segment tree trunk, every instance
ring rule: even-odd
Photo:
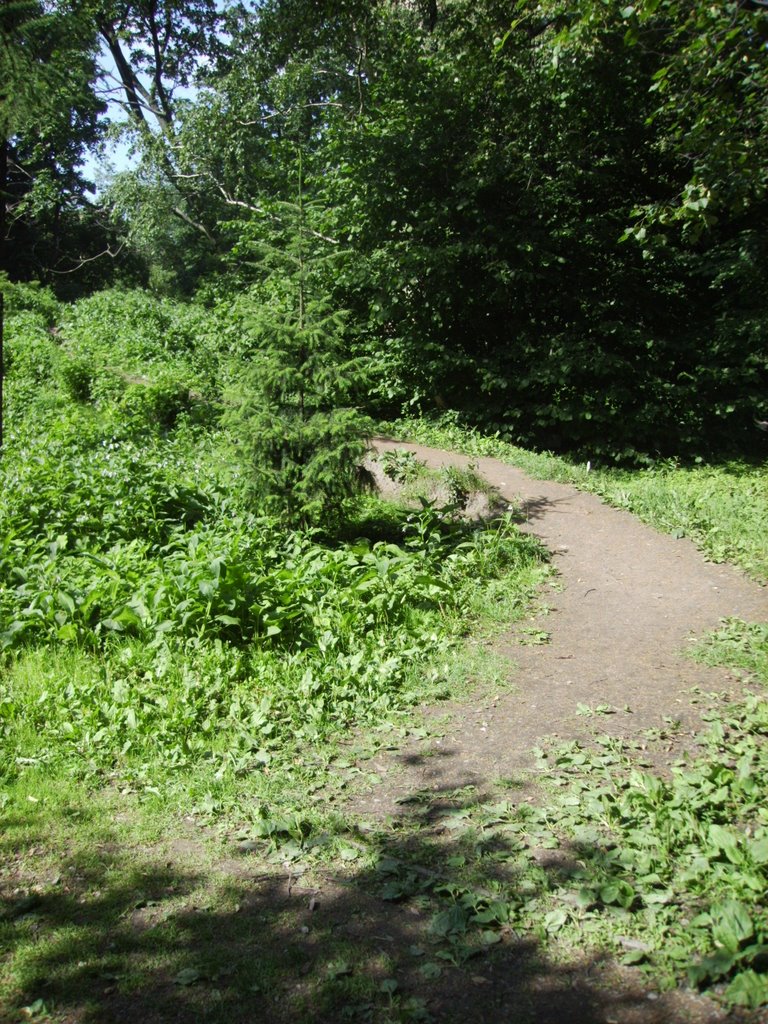
[[[8,174],[8,142],[3,129],[0,145],[0,274],[9,270],[6,264],[6,256],[7,252],[6,239],[7,182]]]

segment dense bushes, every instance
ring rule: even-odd
[[[385,541],[345,524],[352,541],[295,529],[255,504],[248,478],[231,461],[232,441],[211,416],[196,416],[188,398],[197,388],[198,344],[216,359],[214,315],[149,299],[143,315],[140,295],[97,295],[67,311],[66,330],[52,336],[29,310],[13,314],[9,324],[16,355],[7,384],[12,427],[0,467],[0,736],[3,740],[2,771],[15,776],[25,764],[70,763],[79,771],[135,771],[150,757],[159,773],[205,760],[223,771],[244,770],[289,754],[298,738],[313,740],[407,702],[422,684],[417,669],[462,631],[476,581],[515,572],[522,590],[536,572],[537,548],[507,521],[486,532],[452,524],[433,508],[388,517]],[[188,331],[181,356],[167,346]],[[203,324],[201,339],[189,326]],[[125,312],[125,333],[116,325]]]

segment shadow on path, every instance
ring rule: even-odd
[[[680,994],[649,1000],[639,975],[617,967],[599,953],[561,964],[545,957],[534,939],[520,937],[505,919],[505,899],[518,906],[535,897],[519,874],[514,837],[495,832],[485,837],[484,873],[468,885],[463,869],[469,839],[451,823],[463,821],[483,799],[475,792],[435,791],[402,801],[400,818],[374,837],[368,831],[344,834],[345,849],[376,850],[375,864],[359,868],[322,866],[303,872],[300,859],[282,864],[256,844],[232,845],[224,852],[198,831],[161,845],[125,848],[112,828],[94,813],[87,848],[64,850],[52,859],[46,835],[28,835],[21,851],[14,836],[23,820],[6,815],[2,851],[7,869],[11,850],[20,856],[16,872],[4,870],[0,907],[0,934],[5,965],[13,963],[23,981],[0,997],[0,1021],[35,1019],[84,1024],[169,1024],[173,1022],[289,1022],[319,1024],[432,1020],[449,1024],[498,1021],[519,1024],[670,1024],[675,1021],[713,1022],[725,1019],[707,1002]],[[543,884],[565,880],[578,864],[579,849],[552,852],[540,861]],[[24,865],[42,857],[47,868],[24,885]]]

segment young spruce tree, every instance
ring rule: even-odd
[[[355,393],[364,393],[367,359],[349,358],[344,345],[345,312],[333,309],[324,289],[334,261],[344,257],[336,244],[314,228],[321,211],[305,194],[301,153],[297,155],[296,201],[273,204],[270,238],[245,243],[260,256],[257,264],[264,275],[260,301],[251,306],[246,321],[254,342],[254,354],[246,370],[238,404],[228,418],[244,454],[252,489],[263,511],[282,516],[291,526],[330,526],[341,518],[345,501],[359,492],[363,475],[360,468],[372,424],[352,405]]]

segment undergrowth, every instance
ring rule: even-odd
[[[426,500],[416,509],[385,505],[373,497],[350,503],[338,534],[292,529],[250,505],[216,414],[223,379],[233,372],[202,312],[111,293],[63,311],[43,295],[10,309],[6,444],[0,472],[0,808],[3,819],[0,922],[2,1013],[64,1021],[72,1010],[100,1015],[106,1002],[151,991],[169,1012],[183,1002],[189,1019],[233,1020],[252,999],[273,1019],[310,1020],[315,1005],[329,1016],[384,1022],[425,1020],[425,1003],[396,980],[414,964],[424,987],[482,955],[494,960],[526,936],[555,960],[559,951],[607,950],[647,973],[653,986],[693,985],[750,1009],[768,1003],[768,918],[761,901],[768,881],[768,833],[763,780],[768,772],[764,691],[715,703],[700,754],[661,779],[642,765],[638,749],[609,737],[538,754],[549,789],[545,805],[513,800],[502,790],[492,802],[471,790],[416,795],[420,814],[396,824],[353,821],[334,809],[340,793],[376,785],[375,753],[426,733],[411,711],[418,702],[455,696],[491,672],[481,646],[466,648],[466,638],[520,615],[547,571],[539,548],[505,515],[490,528],[472,526]],[[531,472],[574,482],[695,539],[713,559],[734,558],[758,577],[768,572],[758,533],[764,481],[756,469],[658,466],[632,474],[575,466],[460,430],[408,423],[397,431],[427,442],[508,459]],[[315,924],[312,895],[303,915],[286,904],[284,886],[332,866],[378,902],[409,904],[423,923],[418,944],[403,939],[386,952],[341,934],[332,917]],[[181,871],[161,867],[145,854],[187,829],[208,852],[221,835],[281,873],[280,889],[255,898],[249,872],[225,882],[206,861]],[[750,672],[760,687],[768,681],[766,626],[730,621],[696,655]],[[386,467],[404,483],[415,474],[411,458],[395,456]],[[457,504],[476,481],[464,476],[444,480]],[[300,967],[304,935],[322,969]],[[355,918],[356,904],[340,899],[338,915]]]
[[[385,901],[407,904],[427,915],[422,947],[424,977],[435,980],[452,967],[466,967],[482,956],[502,963],[511,942],[514,951],[521,939],[536,943],[550,958],[609,955],[644,973],[652,991],[684,987],[704,991],[730,1006],[755,1010],[768,1003],[768,914],[762,898],[768,884],[768,821],[764,782],[768,768],[768,709],[763,688],[768,681],[768,636],[764,625],[731,622],[701,645],[695,656],[749,669],[754,690],[737,699],[706,694],[710,707],[695,756],[674,762],[663,778],[643,761],[644,739],[631,742],[596,733],[589,747],[573,742],[558,748],[535,751],[547,801],[534,802],[511,797],[520,780],[501,780],[490,803],[472,785],[450,793],[428,789],[407,796],[412,809],[395,824],[378,824],[354,853],[366,866],[359,881]],[[275,852],[286,842],[289,855],[312,860],[312,831],[300,837],[262,826],[258,833]]]
[[[505,517],[481,530],[424,501],[419,510],[390,508],[372,497],[347,503],[339,535],[287,528],[285,523],[253,506],[245,483],[228,463],[233,441],[214,419],[156,390],[157,375],[193,375],[189,390],[216,391],[207,375],[213,359],[212,327],[200,310],[129,293],[109,292],[60,310],[62,327],[51,334],[51,309],[34,299],[9,316],[8,430],[0,473],[0,722],[2,776],[10,782],[29,772],[67,771],[96,784],[107,776],[180,786],[186,772],[217,781],[288,768],[306,745],[320,748],[353,726],[380,722],[447,684],[425,668],[448,657],[480,613],[482,588],[503,578],[508,610],[520,609],[545,571],[539,549]]]

